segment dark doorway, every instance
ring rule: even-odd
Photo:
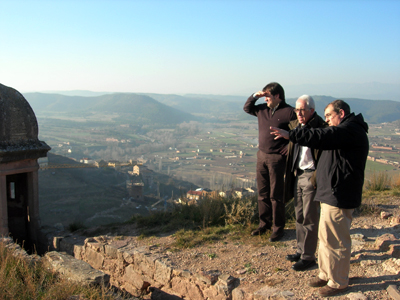
[[[14,241],[22,246],[26,251],[31,252],[33,246],[30,238],[29,221],[28,190],[28,178],[27,173],[19,173],[21,174],[6,175],[7,193],[8,224],[10,234]]]

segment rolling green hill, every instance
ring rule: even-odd
[[[56,94],[34,93],[25,93],[25,97],[32,107],[36,114],[49,113],[57,113],[78,114],[83,117],[96,113],[118,114],[119,118],[125,120],[129,120],[131,123],[169,125],[196,120],[196,118],[190,114],[163,104],[148,96],[128,93],[120,93],[110,94],[94,97],[68,96]]]

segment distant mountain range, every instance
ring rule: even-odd
[[[58,94],[36,93],[24,93],[25,97],[31,105],[36,114],[53,112],[62,113],[78,113],[82,116],[89,115],[95,112],[117,113],[134,123],[145,124],[173,125],[191,121],[220,121],[226,116],[240,120],[251,119],[252,117],[243,112],[243,107],[246,97],[236,96],[208,95],[194,95],[152,94],[116,93],[90,97],[78,96],[70,96]],[[388,100],[372,100],[353,98],[342,98],[350,105],[353,112],[362,113],[366,121],[370,123],[377,123],[390,122],[400,119],[400,102]],[[333,96],[313,96],[318,112],[323,117],[323,111],[327,104],[336,99]],[[294,106],[296,98],[288,98],[287,102]],[[260,103],[264,100],[260,99]]]

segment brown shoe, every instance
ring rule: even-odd
[[[332,296],[342,292],[345,290],[346,290],[346,288],[340,289],[332,288],[327,285],[323,287],[318,291],[321,296],[324,297]]]
[[[284,232],[282,231],[280,232],[273,232],[270,237],[269,240],[271,242],[275,242],[281,240],[284,235]]]
[[[328,281],[323,280],[318,277],[312,279],[308,282],[308,286],[313,287],[322,287],[327,285]]]
[[[265,233],[266,233],[267,229],[268,230],[270,229],[266,227],[260,227],[258,228],[250,233],[252,234],[250,235],[254,236],[261,235]]]

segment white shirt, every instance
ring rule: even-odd
[[[311,149],[305,146],[300,146],[299,153],[299,164],[298,168],[303,170],[310,169],[314,170],[315,169],[314,162],[313,157],[312,159]]]
[[[299,152],[298,168],[302,170],[310,169],[314,170],[315,169],[314,162],[311,151],[311,149],[305,146],[298,146],[300,147]],[[302,127],[305,125],[301,124],[301,128]]]

